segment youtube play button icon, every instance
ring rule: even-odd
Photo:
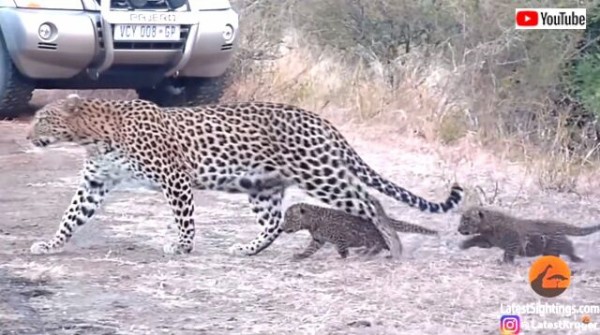
[[[522,10],[516,12],[515,22],[518,27],[533,27],[538,25],[539,21],[539,14],[537,11],[533,10]]]

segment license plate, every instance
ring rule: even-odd
[[[176,25],[148,25],[126,24],[116,24],[114,31],[114,40],[117,41],[180,41],[180,26]]]

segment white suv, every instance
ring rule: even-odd
[[[232,8],[229,0],[0,0],[0,117],[15,116],[28,105],[33,89],[135,89],[141,98],[151,100],[163,106],[193,105],[218,101],[227,82],[227,71],[237,44],[238,15]]]

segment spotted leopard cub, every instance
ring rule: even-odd
[[[553,220],[542,220],[522,219],[503,213],[499,211],[478,206],[469,208],[462,214],[458,230],[461,235],[475,235],[460,244],[460,249],[468,249],[472,247],[488,248],[497,247],[503,249],[504,253],[502,261],[506,263],[512,263],[517,256],[532,257],[542,255],[551,255],[555,256],[566,255],[574,262],[584,261],[575,252],[573,244],[566,236],[585,236],[600,230],[600,225],[585,227],[578,227],[565,223]]]
[[[344,259],[349,255],[348,248],[366,247],[362,254],[376,255],[384,249],[389,250],[382,236],[373,224],[368,221],[339,210],[303,203],[298,203],[289,207],[285,213],[282,227],[284,232],[291,233],[306,229],[310,233],[312,238],[310,243],[303,252],[294,255],[294,259],[303,259],[311,256],[328,242],[334,244],[339,255]],[[429,229],[413,224],[388,217],[379,201],[374,198],[372,200],[380,220],[387,221],[397,232],[412,233],[418,233],[428,235],[438,235],[437,231]]]

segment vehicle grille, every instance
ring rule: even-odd
[[[173,42],[172,41],[166,42],[114,42],[114,49],[117,50],[183,50],[184,45],[186,41],[190,31],[190,25],[181,25],[181,36],[179,41]],[[97,20],[96,25],[97,33],[99,41],[100,48],[104,49],[104,38],[102,28],[102,23]]]
[[[38,43],[38,47],[39,49],[52,50],[56,50],[58,49],[58,45],[56,43],[52,43],[40,42]]]
[[[168,7],[165,0],[148,0],[146,5],[143,7],[137,9],[167,9]],[[130,6],[126,0],[110,0],[111,5],[111,9],[128,9],[131,7]],[[99,5],[101,4],[101,0],[96,0],[96,1]]]

